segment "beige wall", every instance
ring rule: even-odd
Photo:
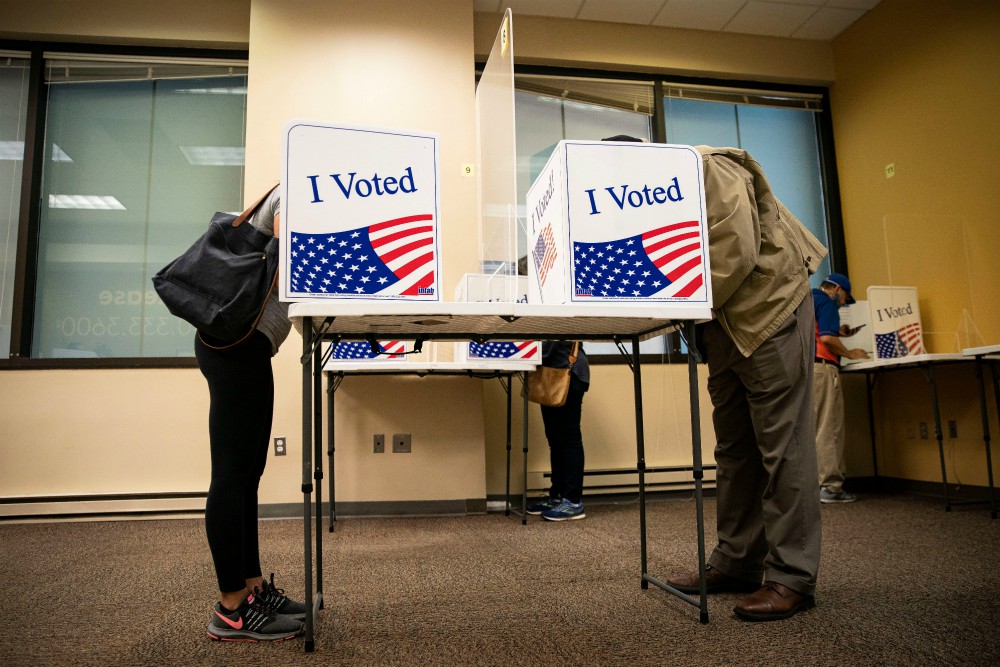
[[[961,271],[927,271],[936,281],[921,286],[921,310],[936,329],[948,330],[956,316],[950,288],[964,294],[987,343],[1000,338],[996,273],[988,262],[997,243],[997,192],[986,169],[970,170],[966,165],[988,165],[998,138],[990,114],[997,106],[996,12],[984,3],[956,2],[943,23],[925,16],[926,4],[886,1],[833,44],[515,16],[515,51],[519,62],[801,83],[837,82],[832,91],[850,270],[859,289],[886,281],[882,221],[887,214],[960,216],[975,242],[967,246],[969,279],[962,283]],[[250,49],[246,188],[251,195],[277,179],[280,127],[293,116],[433,131],[441,134],[443,285],[455,284],[462,260],[475,250],[475,183],[459,174],[462,163],[474,162],[474,60],[487,52],[500,21],[495,15],[473,15],[471,0],[335,3],[316,0],[190,3],[86,2],[87,11],[67,12],[65,1],[0,2],[0,35],[18,38],[43,36],[73,41],[246,47]],[[0,409],[5,430],[0,455],[0,496],[197,491],[207,484],[206,388],[197,369],[176,370],[14,371],[0,372]],[[504,396],[497,382],[465,379],[348,379],[338,392],[337,487],[340,501],[455,500],[502,493],[504,486]],[[624,366],[595,366],[593,387],[583,407],[589,469],[635,465],[632,376]],[[675,365],[643,367],[648,466],[689,465],[691,456],[686,368]],[[289,438],[288,457],[270,457],[260,497],[265,504],[300,501],[301,455],[299,338],[294,332],[275,360],[277,395],[274,434]],[[933,481],[936,469],[921,444],[898,439],[903,420],[883,418],[880,472]],[[967,404],[949,398],[946,418],[959,418],[961,440],[949,444],[949,453],[964,483],[984,483],[975,442],[977,423]],[[849,474],[870,473],[870,454],[858,382],[849,382]],[[372,433],[412,432],[413,455],[371,454]],[[529,470],[547,469],[547,452],[537,409],[531,405]],[[520,408],[515,399],[513,486],[520,489]],[[713,441],[702,367],[701,418],[708,463]],[[899,400],[919,411],[919,395],[908,400],[893,393],[898,382],[885,382],[879,388],[882,404]],[[885,181],[884,163],[895,161],[897,176]],[[945,380],[952,395],[959,395],[963,380]],[[947,256],[933,266],[948,267],[960,258]]]
[[[928,351],[945,353],[1000,341],[1000,276],[995,263],[1000,241],[1000,193],[990,166],[1000,147],[1000,126],[995,119],[1000,103],[1000,41],[1000,4],[975,0],[882,0],[878,6],[832,43],[837,76],[831,95],[849,269],[855,291],[861,297],[868,286],[889,284],[917,286]],[[929,389],[920,370],[884,376],[876,385],[880,474],[937,482],[942,478],[933,429]],[[942,420],[957,420],[959,438],[945,440],[949,479],[966,484],[987,484],[979,409],[972,368],[941,370]],[[852,443],[859,452],[868,447],[867,425],[857,418]],[[920,420],[931,423],[931,439],[908,438]],[[847,385],[857,394],[852,400],[863,407],[864,384]],[[870,470],[870,452],[857,458],[860,472]],[[894,164],[895,176],[887,180],[884,166]]]
[[[173,0],[169,2],[138,2],[134,0],[31,0],[0,0],[0,37],[6,38],[98,43],[245,49],[248,40],[250,0]]]

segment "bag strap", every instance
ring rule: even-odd
[[[569,357],[569,367],[572,368],[577,360],[578,349],[580,344],[579,341],[575,341],[572,348],[571,353]]]
[[[280,184],[279,182],[272,187],[253,204],[241,213],[232,223],[232,227],[237,227],[252,216],[261,205]]]

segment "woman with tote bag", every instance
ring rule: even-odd
[[[300,634],[305,615],[305,605],[290,599],[274,583],[274,573],[268,581],[263,578],[258,541],[258,489],[268,453],[273,412],[274,388],[271,359],[289,333],[288,304],[280,301],[276,290],[271,290],[253,332],[239,344],[231,346],[202,333],[195,337],[195,355],[210,392],[209,430],[211,454],[211,482],[206,503],[206,531],[220,592],[211,614],[207,630],[211,639],[231,641],[261,641],[289,639]],[[280,204],[279,188],[274,188],[248,221],[257,230],[271,236],[278,236]]]

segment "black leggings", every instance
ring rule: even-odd
[[[208,348],[196,337],[195,354],[200,369],[208,383],[210,394],[209,429],[211,456],[211,484],[208,492],[205,515],[207,536],[221,593],[244,589],[247,579],[262,575],[258,543],[258,486],[265,467],[270,435],[273,410],[273,378],[271,364],[271,342],[258,330],[248,341],[230,350],[219,351]]]

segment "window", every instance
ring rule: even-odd
[[[216,210],[242,211],[247,77],[245,60],[215,60],[45,52],[41,104],[45,112],[36,139],[43,143],[41,166],[36,169],[40,193],[37,217],[29,223],[37,228],[34,271],[24,277],[25,325],[14,333],[33,359],[99,359],[193,357],[193,328],[169,313],[152,288],[151,276],[198,238]],[[7,132],[6,114],[2,131]]]
[[[594,140],[621,134],[657,142],[694,145],[732,146],[745,149],[761,163],[778,198],[825,244],[830,245],[829,225],[841,223],[827,219],[827,185],[823,177],[820,122],[824,97],[822,90],[765,90],[749,87],[707,85],[699,82],[659,82],[558,74],[521,72],[515,78],[516,97],[518,196],[520,202],[557,143],[563,139]],[[640,351],[670,362],[686,358],[686,346],[678,334],[643,342]],[[608,361],[620,359],[615,345],[587,343],[588,354]],[[814,281],[831,270],[829,256],[816,274]],[[525,240],[519,239],[519,249],[523,252]]]
[[[10,349],[12,316],[20,207],[20,196],[24,151],[24,139],[27,109],[29,60],[28,54],[0,52],[0,253],[0,348],[0,358],[8,358]]]
[[[776,195],[824,245],[829,245],[816,115],[820,110],[820,96],[816,94],[785,94],[679,86],[666,84],[663,102],[667,143],[739,147],[750,153],[763,168]],[[824,261],[813,280],[829,274],[830,257]]]

